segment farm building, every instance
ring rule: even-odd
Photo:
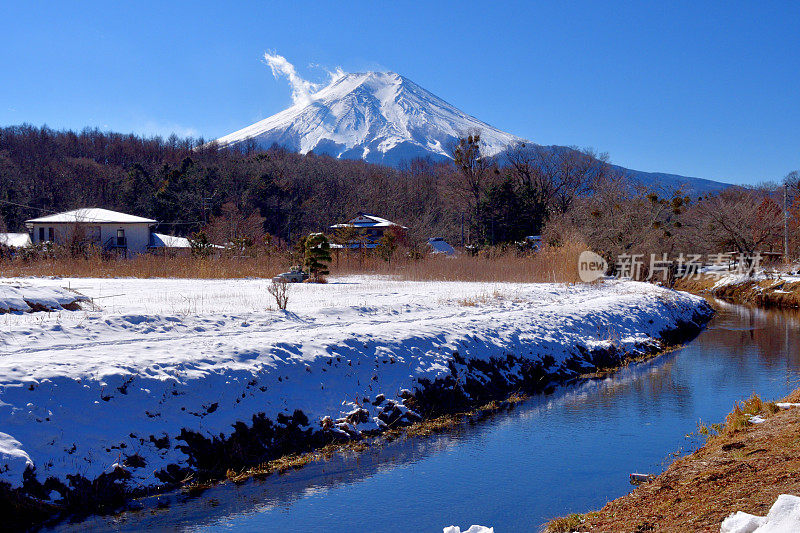
[[[406,227],[383,218],[363,212],[359,212],[357,216],[345,223],[335,224],[329,227],[337,234],[347,236],[347,241],[341,246],[347,248],[374,248],[378,246],[380,240],[388,229],[393,228],[400,230],[408,229]]]

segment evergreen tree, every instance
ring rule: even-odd
[[[328,266],[331,261],[330,244],[328,239],[323,233],[312,233],[305,238],[304,243],[304,264],[313,282],[320,282],[324,281],[324,276],[329,274]]]

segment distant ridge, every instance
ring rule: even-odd
[[[393,72],[345,73],[308,98],[270,117],[218,139],[220,147],[234,147],[246,142],[255,142],[257,146],[265,149],[275,144],[303,154],[311,151],[347,159],[362,159],[368,162],[396,166],[405,161],[420,157],[430,157],[434,159],[449,159],[451,149],[461,136],[475,132],[480,133],[484,151],[489,155],[497,155],[518,142],[530,142],[489,125],[465,113],[406,78]],[[634,180],[644,184],[665,187],[683,186],[688,194],[704,194],[726,188],[729,184],[699,178],[660,173],[643,172],[618,167]]]

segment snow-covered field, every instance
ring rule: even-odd
[[[63,480],[71,473],[92,479],[136,454],[145,463],[128,466],[134,484],[158,484],[154,473],[169,464],[186,465],[187,459],[176,438],[182,427],[208,436],[229,435],[236,420],[250,424],[254,414],[263,413],[270,419],[302,409],[314,429],[362,408],[365,416],[326,425],[329,431],[352,434],[384,425],[379,416],[384,409],[407,410],[399,400],[423,378],[432,380],[468,370],[453,363],[454,350],[463,358],[486,360],[511,354],[534,361],[553,356],[552,372],[568,372],[563,365],[570,358],[586,357],[577,349],[615,346],[629,350],[656,344],[659,334],[708,309],[701,298],[642,283],[609,281],[598,285],[514,284],[407,282],[371,277],[334,278],[326,285],[306,284],[291,286],[288,311],[276,311],[265,280],[99,279],[3,279],[33,292],[66,286],[94,299],[83,311],[0,314],[0,480],[20,487],[24,469],[31,464],[40,482],[50,476]],[[469,370],[472,379],[488,380],[475,368]],[[504,371],[511,380],[517,369],[513,365]],[[386,402],[375,401],[383,393]]]

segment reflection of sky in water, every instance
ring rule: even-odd
[[[735,401],[756,392],[766,399],[777,399],[800,385],[800,321],[797,314],[748,309],[725,305],[708,329],[685,349],[669,353],[650,363],[629,368],[608,379],[565,389],[552,395],[531,400],[509,412],[438,436],[395,443],[356,455],[338,456],[292,473],[238,485],[224,485],[208,490],[199,497],[171,496],[171,509],[128,514],[119,519],[97,518],[72,526],[76,530],[116,528],[131,530],[148,528],[211,531],[234,529],[238,531],[441,531],[441,527],[455,523],[464,527],[476,523],[495,526],[498,531],[532,530],[553,516],[594,509],[630,490],[629,472],[659,472],[669,464],[669,453],[690,450],[699,441],[685,436],[696,430],[697,422],[721,422]]]

